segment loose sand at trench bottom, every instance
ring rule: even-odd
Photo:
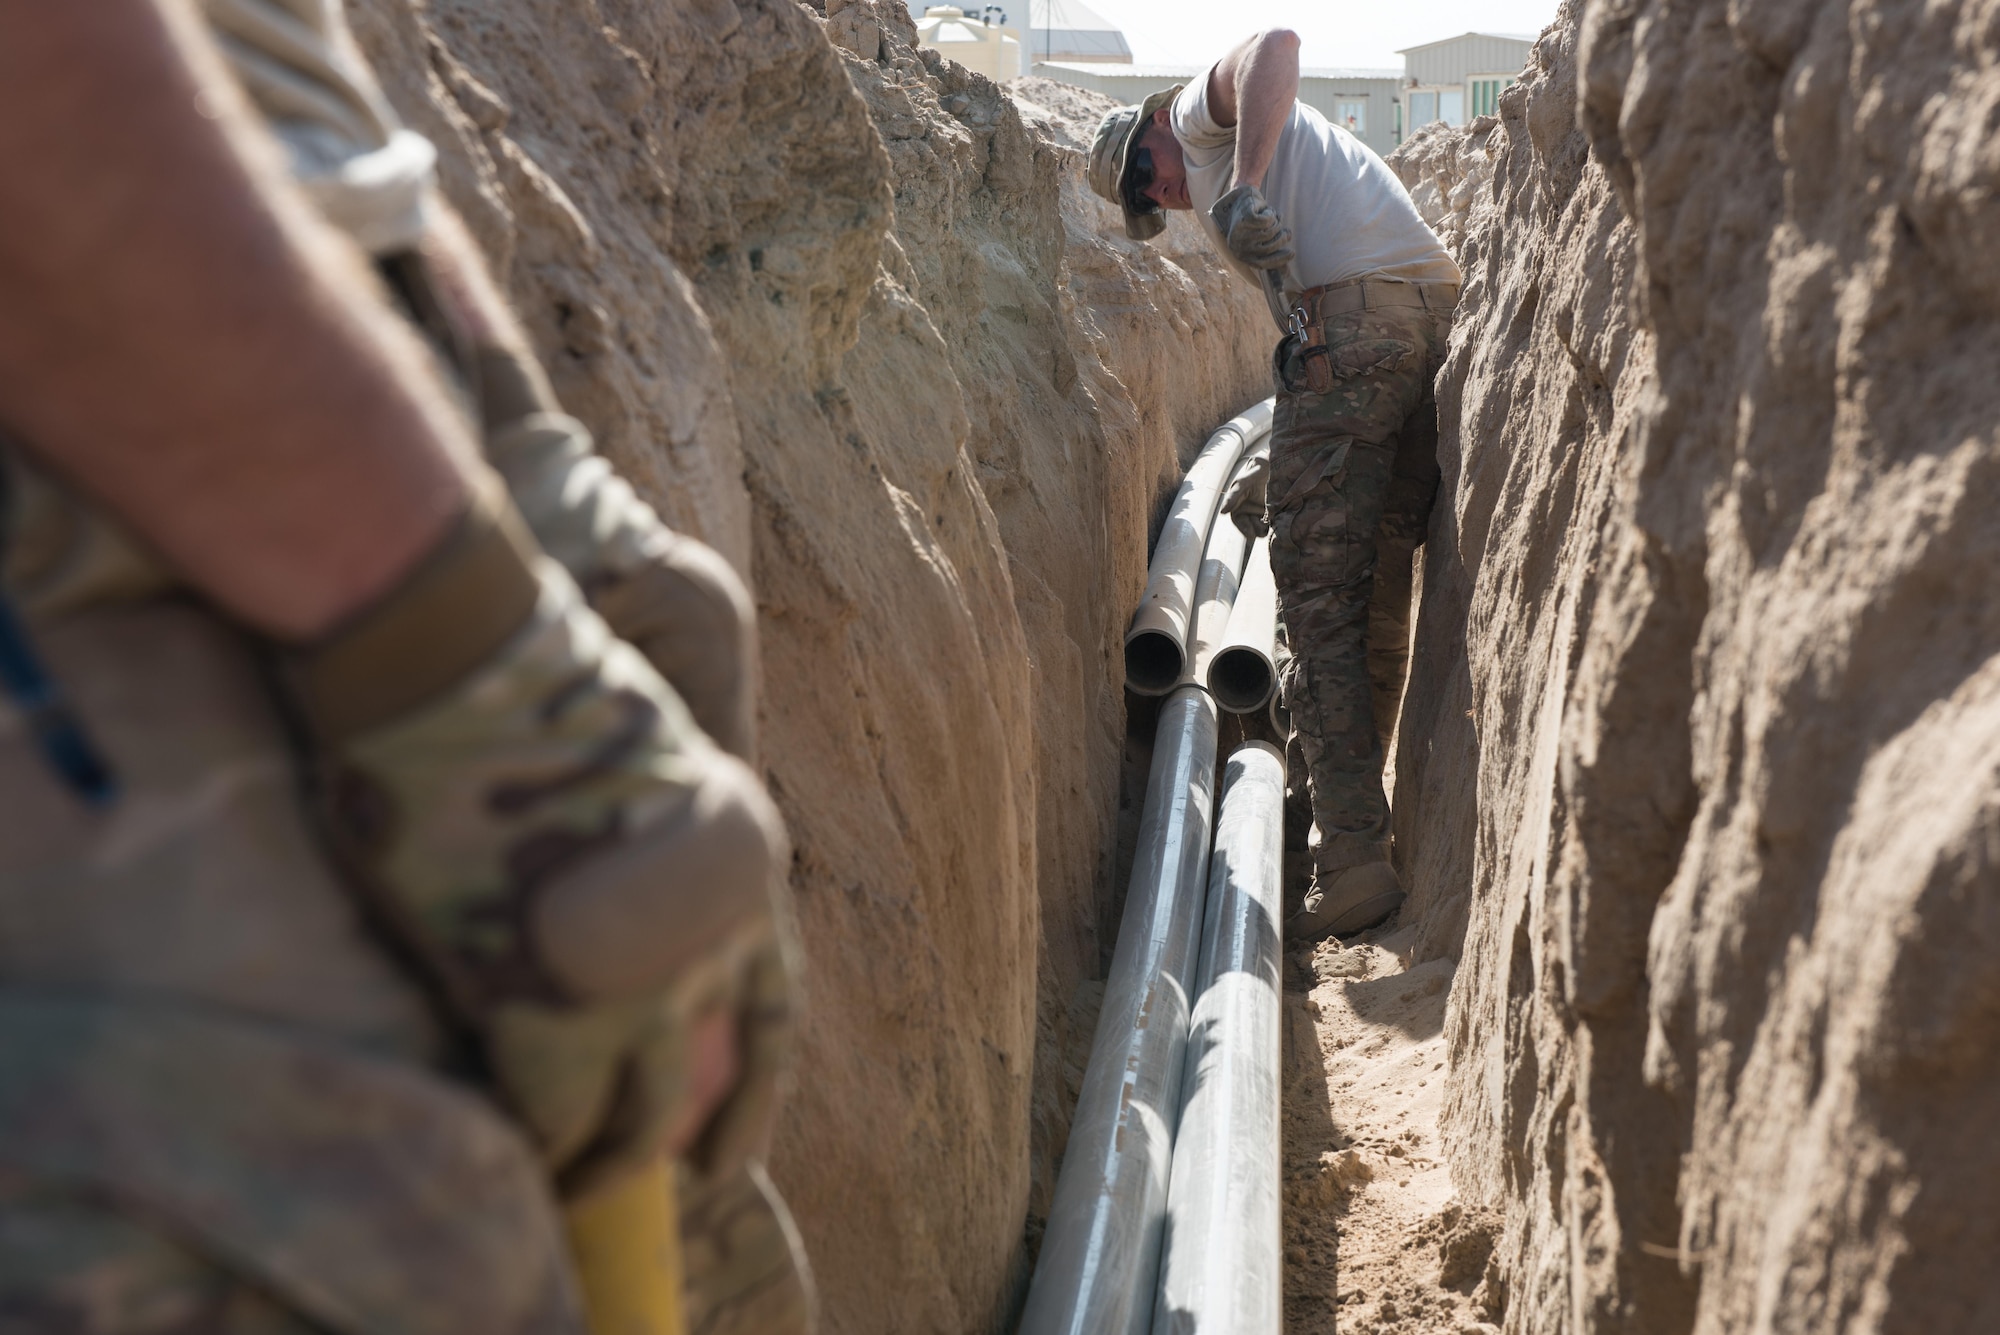
[[[1388,930],[1364,934],[1345,947],[1333,939],[1290,952],[1285,961],[1284,1221],[1286,1330],[1291,1335],[1380,1331],[1495,1335],[1502,1298],[1487,1275],[1498,1217],[1457,1206],[1437,1131],[1445,1071],[1444,1012],[1455,966],[1449,959],[1408,966],[1417,929],[1392,923]]]

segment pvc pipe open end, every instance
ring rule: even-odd
[[[1125,645],[1125,675],[1127,688],[1141,695],[1161,695],[1166,693],[1179,681],[1184,665],[1184,652],[1181,645],[1173,636],[1158,631],[1140,631],[1129,638]]]
[[[1275,675],[1271,664],[1262,655],[1250,650],[1229,647],[1215,657],[1208,674],[1209,685],[1219,705],[1226,711],[1239,714],[1256,712],[1269,702],[1275,687]]]

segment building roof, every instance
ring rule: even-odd
[[[1121,64],[1109,69],[1102,63],[1051,61],[1044,61],[1037,57],[1036,64],[1056,69],[1105,77],[1182,80],[1191,78],[1206,69],[1207,65]],[[1397,69],[1330,67],[1303,67],[1299,77],[1337,81],[1386,80],[1400,82],[1404,73]]]
[[[1114,68],[1101,62],[1069,62],[1058,60],[1042,60],[1038,54],[1034,63],[1053,69],[1106,77],[1164,79],[1186,79],[1206,67],[1190,65],[1144,65],[1119,63]]]
[[[1386,80],[1401,81],[1404,76],[1402,69],[1361,67],[1300,67],[1300,77],[1336,80]]]
[[[1471,38],[1533,43],[1539,40],[1539,34],[1469,32],[1455,36],[1400,49],[1397,53],[1406,55],[1412,52],[1422,51]]]

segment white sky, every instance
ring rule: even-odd
[[[1088,5],[1123,30],[1137,63],[1206,63],[1254,31],[1270,26],[1290,26],[1302,39],[1301,64],[1309,66],[1401,67],[1397,49],[1475,31],[1536,35],[1556,16],[1557,0],[1322,0],[1088,0]],[[978,7],[972,0],[949,0],[970,10]]]

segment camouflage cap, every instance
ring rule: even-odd
[[[1094,193],[1121,208],[1127,236],[1136,240],[1146,241],[1164,231],[1165,221],[1157,206],[1135,212],[1126,201],[1124,187],[1136,142],[1156,110],[1171,103],[1185,85],[1177,85],[1149,96],[1140,105],[1120,107],[1105,115],[1098,128],[1087,165],[1087,180]]]

